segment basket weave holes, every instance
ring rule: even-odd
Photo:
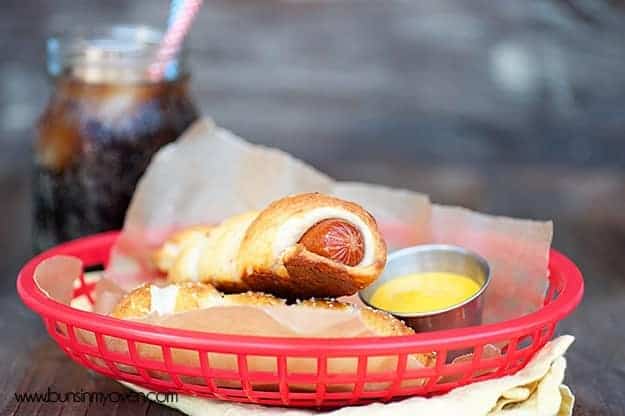
[[[286,386],[290,392],[298,392],[315,390],[318,379],[318,362],[317,358],[309,357],[285,357],[281,356],[277,358],[278,370],[278,375],[281,383],[286,382]],[[280,363],[283,359],[285,365],[284,372],[282,372]]]
[[[133,342],[129,340],[129,348],[131,347],[130,343],[134,344],[137,353],[133,356],[132,349],[130,349],[131,355],[133,358],[133,361],[141,361],[139,362],[148,361],[153,362],[161,364],[160,368],[165,368],[164,359],[162,349],[159,345],[150,344],[139,342]]]
[[[68,324],[64,324],[67,334],[66,345],[76,351],[91,352],[95,352],[99,350],[97,347],[96,335],[94,332]]]
[[[217,352],[209,352],[206,357],[207,359],[207,363],[210,363],[210,374],[212,375],[212,379],[217,387],[237,388],[241,388],[239,368],[237,354],[232,354]],[[207,369],[202,369],[202,373],[206,374]]]
[[[454,362],[469,362],[473,360],[475,349],[473,346],[468,346],[446,351],[448,352],[445,361],[447,364]]]
[[[89,363],[88,365],[95,370],[100,371],[105,371],[103,372],[111,373],[111,372],[109,368],[103,359],[100,358],[89,354],[82,354],[82,358],[86,361],[90,362]]]
[[[127,340],[116,337],[109,335],[103,335],[97,332],[95,335],[97,343],[97,347],[101,354],[106,355],[110,352],[121,355],[126,356],[130,359],[130,355],[128,349],[128,345]]]
[[[358,362],[358,357],[349,356],[347,357],[330,357],[326,358],[326,366],[327,376],[326,391],[353,391],[357,380]],[[319,366],[322,363],[318,363]]]
[[[517,351],[519,351],[527,349],[532,347],[534,343],[534,336],[528,334],[519,339],[516,346]]]

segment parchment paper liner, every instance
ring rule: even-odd
[[[303,162],[279,150],[253,145],[217,126],[208,118],[196,122],[178,141],[167,146],[158,152],[139,183],[128,211],[122,235],[113,251],[106,276],[126,288],[155,275],[150,263],[150,255],[173,230],[189,225],[217,223],[229,216],[251,210],[260,210],[274,200],[290,194],[304,192],[324,192],[357,202],[371,212],[377,221],[391,250],[421,243],[445,243],[461,245],[483,255],[490,263],[494,278],[486,296],[484,322],[502,321],[532,312],[541,306],[547,285],[547,264],[552,235],[552,223],[492,216],[478,213],[462,208],[431,204],[427,195],[375,185],[350,182],[337,182]]]

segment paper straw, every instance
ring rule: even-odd
[[[167,21],[167,28],[171,27],[176,21],[176,17],[182,6],[185,0],[171,0],[170,4],[168,20]],[[166,64],[163,75],[167,79],[174,79],[179,72],[179,66],[177,60],[172,60]]]
[[[175,18],[180,10],[182,5],[185,2],[182,0],[171,0],[170,5],[170,11],[168,19],[168,26],[172,26],[175,21]]]
[[[158,81],[162,80],[165,69],[168,63],[177,55],[199,9],[202,4],[202,0],[181,0],[172,22],[164,35],[156,55],[155,61],[150,65],[149,72],[149,76],[152,81]]]

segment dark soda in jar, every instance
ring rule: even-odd
[[[125,213],[137,183],[155,153],[163,146],[175,140],[199,116],[189,93],[189,75],[184,66],[184,54],[168,67],[164,78],[157,81],[149,79],[147,70],[153,58],[160,36],[158,32],[144,27],[114,27],[107,33],[98,37],[83,37],[79,40],[52,38],[48,43],[48,67],[54,82],[54,90],[47,106],[39,120],[34,148],[34,179],[35,249],[40,250],[73,238],[122,227]]]

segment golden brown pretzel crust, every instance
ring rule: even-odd
[[[367,306],[360,306],[345,302],[327,299],[317,299],[313,298],[296,303],[303,306],[322,309],[341,310],[358,310],[364,322],[370,330],[377,335],[384,336],[410,335],[414,334],[414,330],[409,327],[402,321],[385,312],[373,309]]]
[[[115,307],[110,315],[119,318],[140,318],[149,315],[151,310],[151,284],[144,284],[125,295]],[[201,283],[187,282],[175,283],[178,288],[178,294],[176,299],[175,310],[178,313],[198,309],[203,301],[205,301],[210,297],[219,297],[222,295],[213,286]]]
[[[209,284],[188,282],[170,284],[178,288],[175,304],[175,313],[185,312],[205,308],[221,306],[249,306],[262,307],[285,306],[285,300],[264,293],[250,292],[229,295],[221,293]],[[287,306],[292,308],[330,309],[337,311],[344,311],[349,313],[358,312],[363,323],[374,336],[388,336],[411,335],[415,332],[400,320],[387,313],[369,308],[335,300],[315,299],[309,299]],[[138,319],[146,317],[151,313],[151,285],[148,284],[140,287],[127,294],[114,309],[110,316],[122,319]],[[433,354],[416,354],[412,356],[426,367],[432,364]]]
[[[290,196],[273,202],[255,218],[247,230],[239,251],[239,261],[243,271],[242,279],[250,289],[267,292],[290,298],[297,297],[336,297],[352,294],[372,283],[382,271],[386,262],[386,246],[379,232],[374,218],[365,210],[357,204],[317,192]],[[368,229],[372,231],[375,257],[371,265],[365,267],[357,266],[351,267],[309,251],[304,245],[297,243],[286,250],[280,258],[276,258],[273,248],[281,225],[292,219],[301,218],[311,210],[320,207],[336,208],[352,213],[362,220]]]
[[[224,294],[220,292],[211,285],[197,282],[180,282],[167,285],[177,287],[174,313],[179,313],[218,306],[251,306],[266,307],[286,305],[286,301],[273,295],[257,292],[248,292],[236,294]],[[288,306],[294,308],[300,308],[327,309],[339,311],[358,311],[367,327],[374,333],[381,336],[404,335],[414,334],[414,331],[399,320],[387,313],[369,308],[335,300],[319,299],[311,298]],[[145,284],[135,289],[124,296],[112,311],[111,316],[122,319],[136,319],[148,316],[151,312],[151,290],[152,284]]]
[[[247,229],[257,216],[258,212],[248,212],[231,217],[214,227],[200,238],[181,243],[183,248],[168,272],[167,279],[172,282],[200,281],[212,284],[220,290],[230,293],[242,292],[250,289],[241,278],[241,272],[238,257],[239,247]]]
[[[267,292],[288,298],[335,297],[352,294],[372,283],[382,271],[386,261],[386,248],[373,217],[357,204],[319,193],[310,193],[290,196],[274,202],[261,212],[250,212],[231,217],[218,226],[184,230],[172,236],[154,256],[157,265],[162,271],[167,272],[169,281],[201,281],[213,284],[219,289],[226,292],[240,292],[248,290]],[[372,235],[364,249],[373,251],[372,261],[365,265],[349,266],[311,251],[298,241],[286,241],[285,233],[291,237],[302,234],[313,227],[308,216],[320,208],[326,216],[316,223],[331,218],[350,222],[340,216],[356,216],[361,222],[363,229]],[[172,253],[177,255],[172,260]]]
[[[166,242],[162,245],[160,249],[155,252],[153,256],[153,261],[158,270],[164,273],[166,273],[173,267],[176,260],[186,246],[191,244],[199,239],[203,236],[207,235],[213,227],[205,225],[196,225],[179,230],[170,235]]]

